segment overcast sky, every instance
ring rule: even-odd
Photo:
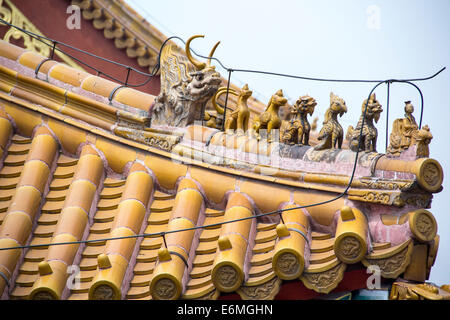
[[[222,41],[215,54],[226,66],[236,69],[255,69],[315,77],[355,79],[376,79],[424,77],[433,74],[444,66],[450,67],[450,0],[418,1],[409,0],[387,1],[331,1],[302,1],[272,0],[242,1],[230,0],[223,2],[206,0],[176,1],[161,1],[127,0],[129,4],[150,22],[168,36],[176,35],[186,39],[195,34],[205,34],[206,38],[193,40],[192,48],[205,55],[218,40]],[[433,80],[417,83],[423,91],[425,103],[423,123],[429,125],[434,138],[430,146],[431,156],[441,163],[445,171],[444,191],[434,196],[431,210],[437,219],[441,238],[437,261],[432,270],[430,281],[440,284],[450,284],[450,214],[447,202],[450,197],[450,151],[448,139],[450,132],[450,106],[448,95],[450,88],[450,68]],[[238,85],[248,82],[256,97],[266,103],[271,95],[281,88],[291,101],[307,93],[318,101],[315,113],[323,121],[323,115],[329,104],[330,90],[344,99],[350,111],[340,120],[345,129],[351,124],[355,126],[360,114],[362,101],[366,98],[373,84],[350,84],[314,82],[269,76],[233,73],[232,81]],[[404,101],[411,100],[416,109],[415,117],[419,121],[420,97],[416,90],[406,84],[392,84],[390,98],[389,131],[393,120],[404,115]],[[385,152],[385,111],[378,125],[379,134],[378,151]],[[382,85],[375,93],[382,106],[386,105],[386,86]],[[227,76],[223,69],[218,68],[223,77]]]

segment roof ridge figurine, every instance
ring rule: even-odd
[[[417,145],[413,157],[429,157],[429,149],[428,145],[433,137],[428,126],[427,125],[420,129],[413,115],[414,107],[411,103],[411,101],[405,101],[405,117],[394,120],[392,127],[392,131],[389,138],[390,143],[387,149],[387,154],[391,157],[399,157],[414,145]]]
[[[281,125],[281,120],[278,114],[279,108],[287,103],[287,99],[284,97],[282,89],[280,89],[273,95],[272,95],[266,108],[264,112],[255,118],[254,122],[253,127],[254,132],[257,139],[261,139],[260,130],[263,129],[267,129],[267,138],[268,142],[273,141],[273,134],[272,130],[279,129]]]
[[[343,128],[339,123],[337,118],[338,114],[341,118],[343,114],[347,112],[347,108],[344,100],[331,92],[330,95],[330,106],[327,110],[324,117],[323,126],[319,133],[317,139],[323,142],[314,147],[315,150],[334,149],[341,149],[343,141]]]
[[[306,95],[300,97],[293,106],[291,106],[290,116],[290,120],[285,120],[285,125],[283,126],[285,129],[280,135],[282,142],[288,144],[296,144],[309,145],[309,137],[311,129],[311,126],[308,120],[308,113],[311,117],[317,104],[316,100],[312,97]]]
[[[376,128],[373,122],[374,119],[376,124],[380,118],[380,114],[383,110],[381,105],[376,99],[375,93],[372,93],[369,98],[369,100],[364,100],[362,106],[362,113],[355,129],[351,124],[348,128],[346,137],[349,142],[349,146],[351,150],[355,152],[359,150],[367,151],[372,152],[376,152],[376,145],[378,133]],[[361,132],[361,126],[362,128],[362,135]],[[366,108],[366,103],[367,105],[367,111]],[[363,118],[364,120],[364,126],[363,123]]]
[[[194,35],[186,41],[185,46],[186,56],[178,53],[175,45],[170,44],[165,46],[161,54],[160,64],[161,66],[161,90],[155,101],[154,105],[151,111],[151,126],[159,125],[177,127],[184,127],[190,124],[193,124],[195,120],[201,121],[203,117],[207,101],[212,97],[217,90],[221,82],[220,75],[211,64],[211,59],[216,49],[220,42],[217,42],[210,52],[206,63],[197,61],[192,55],[190,49],[191,40],[205,36],[201,35]]]
[[[230,112],[225,120],[225,132],[230,133],[234,131],[239,135],[243,134],[248,131],[250,116],[250,112],[247,103],[247,101],[251,96],[253,92],[249,89],[248,84],[245,84],[239,92],[238,92],[231,88],[225,87],[220,87],[214,95],[212,99],[212,103],[216,110],[218,114],[226,114],[224,108],[218,105],[217,101],[221,95],[226,93],[228,88],[228,93],[237,96],[238,100],[235,109]]]

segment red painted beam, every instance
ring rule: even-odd
[[[140,67],[135,58],[129,58],[126,53],[126,49],[117,49],[114,44],[114,39],[106,39],[103,34],[103,30],[98,30],[94,28],[92,22],[81,18],[81,29],[69,30],[65,24],[69,15],[65,12],[72,1],[56,0],[41,0],[37,1],[23,0],[13,0],[14,4],[45,36],[71,45],[94,54],[135,68],[143,72],[150,73],[148,68]],[[127,75],[127,69],[112,64],[61,46],[60,48],[86,63],[99,69],[124,82]],[[155,77],[150,83],[136,89],[155,95],[159,94],[160,89],[160,82],[159,77]],[[129,79],[129,84],[141,83],[148,78],[131,71]],[[0,29],[0,37],[5,34],[7,27],[2,26]],[[95,71],[80,64],[87,72],[96,74]],[[13,44],[24,46],[20,39]]]
[[[279,292],[275,298],[275,300],[305,300],[317,298],[324,295],[307,288],[304,285],[300,280],[284,282],[283,283]],[[345,272],[343,280],[339,284],[336,289],[335,289],[329,293],[334,293],[343,292],[366,288],[367,278],[371,275],[366,273],[366,269],[356,269]],[[235,293],[230,294],[224,294],[219,297],[219,300],[241,300],[240,296]]]

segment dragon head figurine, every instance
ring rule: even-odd
[[[367,119],[372,119],[377,123],[380,117],[380,115],[383,110],[381,104],[376,100],[376,96],[373,92],[368,101],[368,104],[366,99],[364,100],[362,104],[362,112],[364,115],[365,108],[367,103],[366,120]]]
[[[338,114],[341,118],[343,115],[343,114],[347,112],[347,107],[345,102],[343,99],[331,92],[330,95],[330,106],[328,110],[331,113]]]
[[[202,119],[207,101],[214,95],[222,81],[220,75],[211,64],[212,57],[216,49],[220,42],[216,43],[212,49],[208,57],[206,62],[200,62],[193,57],[191,52],[190,45],[192,40],[204,36],[200,35],[195,35],[188,39],[185,46],[185,54],[181,53],[178,47],[172,44],[166,45],[162,51],[160,59],[161,71],[161,90],[152,108],[151,122],[151,126],[158,125],[180,127],[184,127]]]
[[[287,99],[284,97],[282,89],[280,89],[273,95],[272,95],[267,108],[266,109],[266,110],[272,106],[276,106],[277,107],[285,105],[287,103]]]
[[[307,95],[300,97],[296,102],[293,109],[293,112],[301,114],[307,114],[312,115],[314,111],[317,104],[316,100],[312,97],[311,97]]]
[[[220,42],[217,42],[212,49],[210,53],[206,63],[197,61],[191,54],[190,44],[193,39],[201,37],[203,38],[203,35],[197,35],[190,38],[186,43],[186,55],[189,61],[195,66],[196,70],[189,73],[191,80],[187,86],[187,91],[193,99],[201,99],[206,97],[209,99],[217,90],[221,82],[220,74],[215,70],[215,66],[211,66],[211,59],[214,53]]]

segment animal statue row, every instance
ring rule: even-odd
[[[252,126],[250,126],[250,111],[247,103],[253,92],[246,84],[239,90],[221,86],[222,78],[211,64],[212,57],[220,42],[215,44],[205,62],[199,62],[192,56],[190,45],[192,40],[204,36],[196,35],[186,40],[184,54],[173,44],[166,45],[160,55],[161,75],[161,90],[150,110],[151,128],[185,127],[197,121],[206,121],[207,126],[218,128],[223,126],[226,133],[242,135],[248,132],[257,139],[265,139],[269,142],[278,141],[291,145],[310,145],[311,126],[307,117],[313,115],[317,103],[315,99],[307,95],[301,97],[291,106],[287,106],[287,100],[281,89],[272,95],[264,111],[260,114],[254,117]],[[412,114],[415,109],[408,100],[405,106],[405,119],[397,119],[394,123],[387,152],[391,156],[398,156],[412,145],[417,145],[416,152],[418,156],[428,156],[428,145],[433,137],[426,126],[420,130]],[[374,93],[362,103],[362,113],[356,127],[349,125],[346,136],[349,148],[353,151],[376,152],[376,146],[378,133],[375,126],[383,110]],[[341,149],[344,141],[344,131],[337,118],[347,113],[347,106],[343,99],[331,92],[329,107],[325,113],[322,127],[317,136],[318,144],[314,145],[314,150]],[[220,105],[219,100],[225,94],[236,96],[237,102],[234,108]],[[216,114],[210,111],[206,112],[206,106],[210,98]],[[290,109],[285,120],[280,114],[283,106]],[[315,121],[312,126],[317,126]],[[276,136],[279,129],[280,135]]]
[[[262,128],[267,129],[270,135],[270,130],[280,128],[280,142],[292,145],[294,144],[309,145],[309,139],[311,126],[308,120],[308,115],[311,117],[317,104],[315,99],[307,95],[300,97],[293,106],[290,107],[290,116],[288,120],[280,121],[278,114],[278,108],[286,103],[285,99],[278,104],[276,97],[282,95],[282,91],[280,89],[271,99],[264,113],[257,117],[253,128],[256,133],[256,137],[259,138],[258,131]],[[367,99],[363,101],[362,108],[362,113],[356,128],[349,126],[346,137],[349,142],[349,146],[352,151],[361,151],[376,152],[377,130],[374,124],[379,120],[380,114],[383,110],[381,105],[376,99],[375,93]],[[345,101],[331,91],[330,96],[330,105],[325,113],[323,125],[317,137],[318,143],[314,148],[315,150],[336,149],[341,149],[344,141],[344,131],[337,118],[342,116],[348,111]],[[264,124],[268,124],[272,121],[271,126]]]

